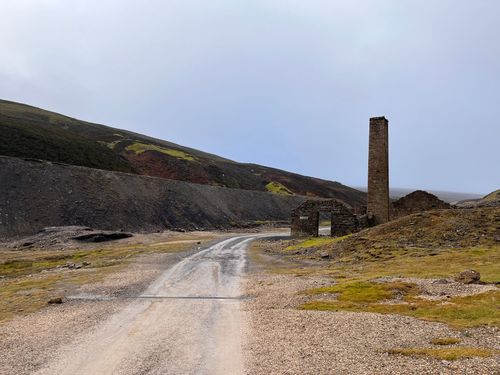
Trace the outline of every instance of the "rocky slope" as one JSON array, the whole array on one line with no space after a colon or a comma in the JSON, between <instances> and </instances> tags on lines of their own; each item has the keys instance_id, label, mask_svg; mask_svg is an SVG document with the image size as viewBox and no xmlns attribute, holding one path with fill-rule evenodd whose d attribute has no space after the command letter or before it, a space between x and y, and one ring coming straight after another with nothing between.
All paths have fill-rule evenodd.
<instances>
[{"instance_id":1,"label":"rocky slope","mask_svg":"<svg viewBox=\"0 0 500 375\"><path fill-rule=\"evenodd\" d=\"M307 199L300 196L290 196L247 190L225 188L102 170L0 156L0 239L32 234L48 226L82 225L101 229L135 231L154 231L179 228L189 229L238 227L264 220L288 220L291 210Z\"/></svg>"},{"instance_id":2,"label":"rocky slope","mask_svg":"<svg viewBox=\"0 0 500 375\"><path fill-rule=\"evenodd\" d=\"M139 134L79 120L23 104L0 100L0 155L27 158L32 158L115 171L126 172L203 184L248 190L265 191L286 195L291 194L341 199L352 206L365 205L365 193L335 182L318 179L258 165L238 163L218 156Z\"/></svg>"}]
</instances>

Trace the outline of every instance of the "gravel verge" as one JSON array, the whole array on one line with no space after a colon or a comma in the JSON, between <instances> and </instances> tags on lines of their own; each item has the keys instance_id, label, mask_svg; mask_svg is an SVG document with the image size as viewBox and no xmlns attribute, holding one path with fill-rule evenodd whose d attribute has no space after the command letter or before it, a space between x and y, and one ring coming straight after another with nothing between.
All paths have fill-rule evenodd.
<instances>
[{"instance_id":1,"label":"gravel verge","mask_svg":"<svg viewBox=\"0 0 500 375\"><path fill-rule=\"evenodd\" d=\"M57 348L73 341L90 330L98 323L115 313L123 309L130 302L129 298L139 294L166 269L197 249L182 252L149 254L135 258L129 266L109 275L100 282L84 285L76 290L71 290L65 303L58 305L51 305L36 313L18 316L14 319L0 323L0 375L18 375L31 374L52 359L53 354L57 352ZM71 297L85 297L82 299L72 299Z\"/></svg>"},{"instance_id":2,"label":"gravel verge","mask_svg":"<svg viewBox=\"0 0 500 375\"><path fill-rule=\"evenodd\" d=\"M246 326L244 352L247 374L324 374L500 374L499 358L477 358L446 361L423 357L411 357L389 354L388 350L396 348L426 348L437 347L429 343L433 338L454 337L461 339L460 346L500 349L498 330L489 328L472 329L460 332L440 323L427 322L404 316L363 313L297 310L298 306L310 297L298 293L303 290L331 284L331 280L318 277L298 277L290 275L279 275L253 271L247 275L244 286L246 295L253 297L246 300L243 305Z\"/></svg>"}]
</instances>

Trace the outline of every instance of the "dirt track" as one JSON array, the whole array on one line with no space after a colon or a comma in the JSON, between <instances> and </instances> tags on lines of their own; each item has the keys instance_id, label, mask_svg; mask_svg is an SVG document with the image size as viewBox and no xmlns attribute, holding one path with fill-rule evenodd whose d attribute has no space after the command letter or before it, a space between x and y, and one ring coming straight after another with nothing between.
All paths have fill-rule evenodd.
<instances>
[{"instance_id":1,"label":"dirt track","mask_svg":"<svg viewBox=\"0 0 500 375\"><path fill-rule=\"evenodd\" d=\"M234 374L243 373L240 304L241 298L240 281L245 263L246 245L256 236L241 236L222 241L204 250L186 258L165 272L143 293L135 298L121 311L96 326L87 334L59 350L52 361L36 373L40 374L135 374L144 372L162 374L194 374L207 373ZM99 296L82 295L73 298L99 299Z\"/></svg>"}]
</instances>

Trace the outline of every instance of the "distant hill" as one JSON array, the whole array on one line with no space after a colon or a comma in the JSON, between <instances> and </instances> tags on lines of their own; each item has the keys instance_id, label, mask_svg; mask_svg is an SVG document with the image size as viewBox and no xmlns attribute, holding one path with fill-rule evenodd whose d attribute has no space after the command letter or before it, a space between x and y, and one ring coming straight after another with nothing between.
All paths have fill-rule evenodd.
<instances>
[{"instance_id":1,"label":"distant hill","mask_svg":"<svg viewBox=\"0 0 500 375\"><path fill-rule=\"evenodd\" d=\"M448 203L452 203L463 200L478 199L482 197L481 194L468 193L458 192L440 191L436 190L427 190L427 192L436 195L440 199ZM409 194L413 192L418 189L400 188L390 188L390 197L393 199L398 199ZM368 188L364 187L356 187L356 189L366 192Z\"/></svg>"},{"instance_id":2,"label":"distant hill","mask_svg":"<svg viewBox=\"0 0 500 375\"><path fill-rule=\"evenodd\" d=\"M264 191L285 195L299 195L339 199L353 206L365 205L366 194L337 182L323 180L254 164L239 163L222 157L147 136L123 130L79 120L27 105L4 100L0 100L0 155L39 159L106 170L125 172L210 185L249 190Z\"/></svg>"},{"instance_id":3,"label":"distant hill","mask_svg":"<svg viewBox=\"0 0 500 375\"><path fill-rule=\"evenodd\" d=\"M459 207L467 208L474 207L496 207L500 206L500 188L478 199L468 199L457 202L456 205Z\"/></svg>"}]
</instances>

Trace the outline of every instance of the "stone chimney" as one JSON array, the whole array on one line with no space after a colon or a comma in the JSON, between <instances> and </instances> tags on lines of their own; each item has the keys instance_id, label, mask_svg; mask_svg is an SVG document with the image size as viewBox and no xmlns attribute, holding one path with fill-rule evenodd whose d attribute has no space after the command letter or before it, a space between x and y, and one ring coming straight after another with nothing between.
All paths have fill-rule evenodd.
<instances>
[{"instance_id":1,"label":"stone chimney","mask_svg":"<svg viewBox=\"0 0 500 375\"><path fill-rule=\"evenodd\" d=\"M389 177L388 154L388 120L384 117L376 117L370 118L369 141L368 187L367 214L370 224L375 225L381 224L389 221Z\"/></svg>"}]
</instances>

